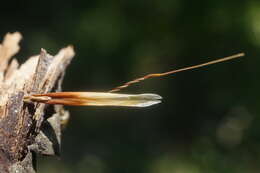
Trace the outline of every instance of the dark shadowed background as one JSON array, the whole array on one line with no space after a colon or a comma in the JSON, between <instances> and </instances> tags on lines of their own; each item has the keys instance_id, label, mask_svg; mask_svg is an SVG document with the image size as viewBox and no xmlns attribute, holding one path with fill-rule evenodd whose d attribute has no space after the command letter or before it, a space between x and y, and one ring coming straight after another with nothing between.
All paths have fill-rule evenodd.
<instances>
[{"instance_id":1,"label":"dark shadowed background","mask_svg":"<svg viewBox=\"0 0 260 173\"><path fill-rule=\"evenodd\" d=\"M40 48L45 48L50 54L56 54L59 49L70 44L74 45L76 52L76 56L67 70L63 87L64 91L107 91L131 79L142 76L147 73L162 72L208 61L241 52L246 52L246 57L232 61L170 76L145 81L122 91L122 93L158 93L164 98L161 104L146 108L76 107L66 107L71 113L71 119L63 133L62 144L62 152L60 158L42 157L38 160L38 169L40 173L54 173L58 172L67 173L77 172L102 173L220 173L255 173L260 171L260 103L259 99L260 27L260 2L256 0L239 1L213 0L192 1L188 0L157 0L145 1L141 0L117 1L94 0L70 1L53 0L37 1L18 1L1 2L0 10L0 34L1 40L6 32L20 31L23 35L20 53L16 56L21 63L28 57L39 53Z\"/></svg>"}]
</instances>

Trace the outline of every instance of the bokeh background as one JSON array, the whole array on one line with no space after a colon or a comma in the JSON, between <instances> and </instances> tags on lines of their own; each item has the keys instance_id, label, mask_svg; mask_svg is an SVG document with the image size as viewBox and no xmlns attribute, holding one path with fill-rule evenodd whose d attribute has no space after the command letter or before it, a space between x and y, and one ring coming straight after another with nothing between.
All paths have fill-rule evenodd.
<instances>
[{"instance_id":1,"label":"bokeh background","mask_svg":"<svg viewBox=\"0 0 260 173\"><path fill-rule=\"evenodd\" d=\"M42 173L54 173L58 172L67 173L77 172L102 173L220 173L253 173L260 172L260 125L259 78L260 70L259 66L260 44L260 2L256 0L239 1L213 0L192 1L188 0L154 0L146 1L142 0L116 1L95 0L69 1L53 0L37 1L21 1L1 1L0 19L1 23L0 34L1 40L6 32L20 31L24 38L21 44L22 48L20 53L16 56L21 63L28 57L39 53L40 48L46 48L50 54L56 54L59 49L70 44L74 45L76 52L76 56L67 70L63 87L67 91L107 91L127 81L145 74L155 72L162 72L208 61L240 52L246 52L246 57L232 61L166 77L148 80L122 91L124 93L157 93L163 97L163 103L152 107L142 109L136 108L88 107L66 107L71 113L71 118L67 127L63 132L61 156L57 158L47 157L41 157L38 161L38 171Z\"/></svg>"}]
</instances>

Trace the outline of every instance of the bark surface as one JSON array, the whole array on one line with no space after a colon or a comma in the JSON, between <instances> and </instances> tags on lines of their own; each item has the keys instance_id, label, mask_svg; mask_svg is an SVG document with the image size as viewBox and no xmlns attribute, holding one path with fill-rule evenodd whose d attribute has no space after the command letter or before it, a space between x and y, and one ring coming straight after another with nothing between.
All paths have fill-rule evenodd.
<instances>
[{"instance_id":1,"label":"bark surface","mask_svg":"<svg viewBox=\"0 0 260 173\"><path fill-rule=\"evenodd\" d=\"M4 38L2 44L0 44L0 172L3 173L24 173L22 172L31 173L36 172L36 153L47 155L59 155L60 150L61 132L61 122L64 117L68 118L69 113L63 109L63 107L59 105L51 106L40 103L24 103L23 96L35 93L43 93L61 91L61 85L64 75L66 69L74 55L75 54L73 48L69 46L60 50L57 55L53 56L49 55L43 48L38 55L30 57L26 62L20 65L16 59L12 57L20 50L19 43L22 37L20 33L16 32L14 33L8 33Z\"/></svg>"}]
</instances>

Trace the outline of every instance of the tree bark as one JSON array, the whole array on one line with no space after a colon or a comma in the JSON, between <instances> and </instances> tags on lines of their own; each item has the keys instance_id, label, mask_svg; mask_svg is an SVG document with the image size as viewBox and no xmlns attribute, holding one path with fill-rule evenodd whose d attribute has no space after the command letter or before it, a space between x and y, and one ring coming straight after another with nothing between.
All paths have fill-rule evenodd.
<instances>
[{"instance_id":1,"label":"tree bark","mask_svg":"<svg viewBox=\"0 0 260 173\"><path fill-rule=\"evenodd\" d=\"M59 155L60 150L61 132L61 120L69 117L69 113L63 109L63 107L59 105L51 106L40 103L25 103L23 100L23 96L35 93L44 93L56 91L61 91L61 85L66 68L70 62L74 55L74 51L71 46L61 49L56 56L49 55L43 48L38 55L31 57L24 63L21 66L16 59L10 59L18 52L20 48L18 44L22 37L20 33L16 32L17 33L8 33L5 37L2 44L0 44L0 172L3 173L23 172L30 173L36 172L36 153L47 155Z\"/></svg>"}]
</instances>

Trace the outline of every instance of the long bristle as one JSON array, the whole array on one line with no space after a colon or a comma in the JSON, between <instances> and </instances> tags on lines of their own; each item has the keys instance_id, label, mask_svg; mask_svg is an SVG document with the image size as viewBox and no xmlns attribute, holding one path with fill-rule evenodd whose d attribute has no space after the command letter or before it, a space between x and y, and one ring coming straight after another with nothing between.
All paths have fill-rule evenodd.
<instances>
[{"instance_id":1,"label":"long bristle","mask_svg":"<svg viewBox=\"0 0 260 173\"><path fill-rule=\"evenodd\" d=\"M232 59L238 58L246 55L244 53L240 53L230 56L226 57L211 61L197 65L187 67L179 69L166 72L162 73L157 73L149 74L144 76L130 81L109 91L110 92L116 92L128 87L133 84L138 83L144 80L151 78L166 76L172 74L177 73L183 71L185 71L202 67L218 63L231 60Z\"/></svg>"}]
</instances>

